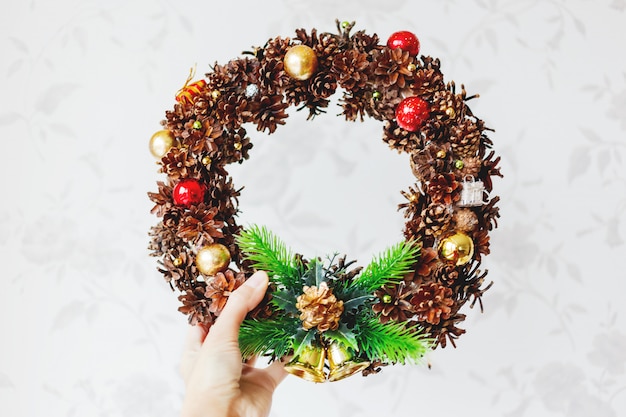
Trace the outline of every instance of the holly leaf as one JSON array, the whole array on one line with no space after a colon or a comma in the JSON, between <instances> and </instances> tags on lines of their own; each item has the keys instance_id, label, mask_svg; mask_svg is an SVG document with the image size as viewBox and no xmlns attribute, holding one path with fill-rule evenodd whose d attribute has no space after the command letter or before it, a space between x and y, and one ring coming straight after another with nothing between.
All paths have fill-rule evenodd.
<instances>
[{"instance_id":1,"label":"holly leaf","mask_svg":"<svg viewBox=\"0 0 626 417\"><path fill-rule=\"evenodd\" d=\"M300 329L296 334L293 346L294 346L294 358L301 354L303 350L307 347L311 346L311 342L315 339L315 331L305 331L304 329Z\"/></svg>"},{"instance_id":2,"label":"holly leaf","mask_svg":"<svg viewBox=\"0 0 626 417\"><path fill-rule=\"evenodd\" d=\"M272 293L272 303L277 307L283 310L288 313L298 313L298 310L296 306L296 298L297 298L293 292L289 290L280 290Z\"/></svg>"},{"instance_id":3,"label":"holly leaf","mask_svg":"<svg viewBox=\"0 0 626 417\"><path fill-rule=\"evenodd\" d=\"M338 329L334 331L326 331L324 334L326 337L353 349L356 351L359 351L359 346L355 334L349 329L345 323L342 323Z\"/></svg>"}]
</instances>

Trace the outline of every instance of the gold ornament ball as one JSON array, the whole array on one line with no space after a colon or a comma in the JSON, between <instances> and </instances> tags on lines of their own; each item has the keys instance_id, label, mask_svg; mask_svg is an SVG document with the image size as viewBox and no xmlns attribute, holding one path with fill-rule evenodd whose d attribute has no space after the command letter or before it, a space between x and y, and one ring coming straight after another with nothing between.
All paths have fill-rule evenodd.
<instances>
[{"instance_id":1,"label":"gold ornament ball","mask_svg":"<svg viewBox=\"0 0 626 417\"><path fill-rule=\"evenodd\" d=\"M439 255L446 261L459 266L467 264L472 258L474 253L474 243L470 237L463 233L458 232L453 235L447 237L442 240L439 245Z\"/></svg>"},{"instance_id":2,"label":"gold ornament ball","mask_svg":"<svg viewBox=\"0 0 626 417\"><path fill-rule=\"evenodd\" d=\"M150 151L154 157L160 159L167 154L167 153L172 147L176 145L176 140L172 132L168 130L160 130L153 134L151 138L149 143L149 147Z\"/></svg>"},{"instance_id":3,"label":"gold ornament ball","mask_svg":"<svg viewBox=\"0 0 626 417\"><path fill-rule=\"evenodd\" d=\"M284 58L284 68L289 76L297 80L307 80L314 74L318 66L318 59L313 49L305 45L295 45L288 50Z\"/></svg>"},{"instance_id":4,"label":"gold ornament ball","mask_svg":"<svg viewBox=\"0 0 626 417\"><path fill-rule=\"evenodd\" d=\"M209 276L213 276L219 272L224 271L230 263L230 254L228 248L221 244L215 243L203 247L198 250L195 261L198 270L203 274Z\"/></svg>"}]
</instances>

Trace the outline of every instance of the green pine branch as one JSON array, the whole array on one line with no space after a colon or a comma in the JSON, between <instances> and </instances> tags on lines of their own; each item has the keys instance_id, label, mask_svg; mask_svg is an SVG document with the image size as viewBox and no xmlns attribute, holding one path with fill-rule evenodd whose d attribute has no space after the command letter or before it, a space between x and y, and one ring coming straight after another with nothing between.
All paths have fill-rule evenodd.
<instances>
[{"instance_id":1,"label":"green pine branch","mask_svg":"<svg viewBox=\"0 0 626 417\"><path fill-rule=\"evenodd\" d=\"M251 226L242 230L237 238L237 243L247 259L251 261L256 269L267 271L272 281L289 289L301 288L300 279L301 272L291 252L281 240L264 226L260 227L256 225Z\"/></svg>"},{"instance_id":2,"label":"green pine branch","mask_svg":"<svg viewBox=\"0 0 626 417\"><path fill-rule=\"evenodd\" d=\"M431 341L418 332L414 330L406 328L402 323L390 322L383 324L375 317L360 317L357 324L358 328L354 332L358 343L362 350L368 358L382 360L383 362L398 363L404 364L408 362L414 363L419 361L431 346Z\"/></svg>"},{"instance_id":3,"label":"green pine branch","mask_svg":"<svg viewBox=\"0 0 626 417\"><path fill-rule=\"evenodd\" d=\"M293 348L294 338L301 324L300 319L286 316L279 316L278 318L259 321L255 320L245 320L240 327L239 336L239 341L240 349L244 358L248 358L257 355L270 355L274 358L280 358L290 353Z\"/></svg>"},{"instance_id":4,"label":"green pine branch","mask_svg":"<svg viewBox=\"0 0 626 417\"><path fill-rule=\"evenodd\" d=\"M347 291L357 288L366 292L371 293L383 286L389 284L395 284L402 280L404 276L408 273L420 254L420 246L414 242L409 242L403 241L388 248L381 254L373 259L355 280L348 285Z\"/></svg>"}]
</instances>

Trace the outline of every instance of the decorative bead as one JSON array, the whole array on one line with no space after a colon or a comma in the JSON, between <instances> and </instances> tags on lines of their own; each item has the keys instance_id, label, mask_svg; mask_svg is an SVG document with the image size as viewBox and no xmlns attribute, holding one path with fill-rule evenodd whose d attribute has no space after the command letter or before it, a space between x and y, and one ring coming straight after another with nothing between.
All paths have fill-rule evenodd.
<instances>
[{"instance_id":1,"label":"decorative bead","mask_svg":"<svg viewBox=\"0 0 626 417\"><path fill-rule=\"evenodd\" d=\"M395 114L398 125L402 128L408 131L413 132L418 130L430 116L430 111L428 103L424 100L417 96L413 96L403 99L397 106Z\"/></svg>"},{"instance_id":2,"label":"decorative bead","mask_svg":"<svg viewBox=\"0 0 626 417\"><path fill-rule=\"evenodd\" d=\"M198 121L200 120L195 120L197 121L194 121L193 125L193 129L198 130L202 128L202 122Z\"/></svg>"},{"instance_id":3,"label":"decorative bead","mask_svg":"<svg viewBox=\"0 0 626 417\"><path fill-rule=\"evenodd\" d=\"M209 276L213 276L219 272L224 271L230 263L231 258L230 253L227 247L218 243L214 243L203 247L198 250L195 261L197 269L203 274Z\"/></svg>"},{"instance_id":4,"label":"decorative bead","mask_svg":"<svg viewBox=\"0 0 626 417\"><path fill-rule=\"evenodd\" d=\"M387 46L392 49L400 48L401 50L409 52L410 56L415 56L419 53L420 47L420 43L416 35L408 31L399 31L392 34L389 38L387 42Z\"/></svg>"},{"instance_id":5,"label":"decorative bead","mask_svg":"<svg viewBox=\"0 0 626 417\"><path fill-rule=\"evenodd\" d=\"M346 21L344 21L341 23L341 27L344 29L346 29L350 26L350 22Z\"/></svg>"},{"instance_id":6,"label":"decorative bead","mask_svg":"<svg viewBox=\"0 0 626 417\"><path fill-rule=\"evenodd\" d=\"M235 150L241 150L242 148L242 143L240 142L235 142L234 145L233 144Z\"/></svg>"},{"instance_id":7,"label":"decorative bead","mask_svg":"<svg viewBox=\"0 0 626 417\"><path fill-rule=\"evenodd\" d=\"M195 179L183 179L174 187L172 195L173 200L176 205L188 207L203 202L205 191L205 186Z\"/></svg>"},{"instance_id":8,"label":"decorative bead","mask_svg":"<svg viewBox=\"0 0 626 417\"><path fill-rule=\"evenodd\" d=\"M415 71L417 67L416 66L416 65L412 63L408 65L407 64L407 69L411 72Z\"/></svg>"},{"instance_id":9,"label":"decorative bead","mask_svg":"<svg viewBox=\"0 0 626 417\"><path fill-rule=\"evenodd\" d=\"M454 108L450 107L448 107L447 109L446 107L445 114L450 118L455 118L456 116L456 112Z\"/></svg>"},{"instance_id":10,"label":"decorative bead","mask_svg":"<svg viewBox=\"0 0 626 417\"><path fill-rule=\"evenodd\" d=\"M212 160L209 156L204 156L201 161L202 164L206 166L207 166L211 164Z\"/></svg>"},{"instance_id":11,"label":"decorative bead","mask_svg":"<svg viewBox=\"0 0 626 417\"><path fill-rule=\"evenodd\" d=\"M374 91L372 95L372 96L374 100L378 100L382 98L382 93L379 91Z\"/></svg>"},{"instance_id":12,"label":"decorative bead","mask_svg":"<svg viewBox=\"0 0 626 417\"><path fill-rule=\"evenodd\" d=\"M387 304L391 303L392 299L391 295L387 294L384 294L382 298L383 303Z\"/></svg>"},{"instance_id":13,"label":"decorative bead","mask_svg":"<svg viewBox=\"0 0 626 417\"><path fill-rule=\"evenodd\" d=\"M168 130L160 130L153 134L151 138L149 143L149 147L150 151L154 157L160 159L167 154L172 147L176 145L176 140L172 132Z\"/></svg>"},{"instance_id":14,"label":"decorative bead","mask_svg":"<svg viewBox=\"0 0 626 417\"><path fill-rule=\"evenodd\" d=\"M464 168L464 162L461 160L457 160L454 162L455 168L460 170Z\"/></svg>"},{"instance_id":15,"label":"decorative bead","mask_svg":"<svg viewBox=\"0 0 626 417\"><path fill-rule=\"evenodd\" d=\"M252 98L256 96L257 95L259 91L259 87L255 84L248 84L245 91L245 96L248 98Z\"/></svg>"},{"instance_id":16,"label":"decorative bead","mask_svg":"<svg viewBox=\"0 0 626 417\"><path fill-rule=\"evenodd\" d=\"M218 90L214 90L211 92L211 96L213 100L216 100L220 98L221 94L222 93Z\"/></svg>"},{"instance_id":17,"label":"decorative bead","mask_svg":"<svg viewBox=\"0 0 626 417\"><path fill-rule=\"evenodd\" d=\"M436 153L436 157L440 159L441 159L445 158L447 154L445 150L441 149Z\"/></svg>"},{"instance_id":18,"label":"decorative bead","mask_svg":"<svg viewBox=\"0 0 626 417\"><path fill-rule=\"evenodd\" d=\"M180 267L182 265L183 261L180 257L174 258L172 262L175 267Z\"/></svg>"},{"instance_id":19,"label":"decorative bead","mask_svg":"<svg viewBox=\"0 0 626 417\"><path fill-rule=\"evenodd\" d=\"M289 76L297 80L306 80L312 77L318 66L318 59L313 49L305 45L295 45L290 48L285 55L284 60L284 68Z\"/></svg>"},{"instance_id":20,"label":"decorative bead","mask_svg":"<svg viewBox=\"0 0 626 417\"><path fill-rule=\"evenodd\" d=\"M458 232L453 235L447 237L441 241L438 248L440 257L450 263L460 266L467 264L471 260L474 253L474 243L470 237L463 233Z\"/></svg>"}]
</instances>

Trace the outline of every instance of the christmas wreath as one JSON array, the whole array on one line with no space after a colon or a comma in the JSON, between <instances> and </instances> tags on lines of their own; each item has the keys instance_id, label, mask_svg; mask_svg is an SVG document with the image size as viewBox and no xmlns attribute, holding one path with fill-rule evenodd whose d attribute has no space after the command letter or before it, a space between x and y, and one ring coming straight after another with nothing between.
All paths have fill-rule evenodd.
<instances>
[{"instance_id":1,"label":"christmas wreath","mask_svg":"<svg viewBox=\"0 0 626 417\"><path fill-rule=\"evenodd\" d=\"M365 375L379 372L382 365L418 362L428 350L454 341L466 331L458 326L466 317L460 310L466 303L482 305L481 296L492 285L484 282L487 272L480 269L481 257L489 253L489 232L497 226L499 198L492 195L492 177L501 175L486 125L470 111L467 102L478 95L468 96L462 85L459 93L453 81L445 83L438 59L418 55L420 44L415 34L404 31L393 33L383 46L378 37L361 31L351 34L355 22L337 22L337 34L299 29L294 38L276 37L224 65L215 64L202 80L192 82L192 73L178 93L172 110L167 111L160 130L150 139L150 148L166 178L157 183L159 191L148 193L160 222L151 228L151 255L160 257L158 268L173 290L179 290L180 311L188 316L190 323L211 326L223 308L230 294L257 269L268 271L271 280L265 299L247 318L240 330L240 347L244 358L262 354L275 361L290 355L287 371L312 381L337 380L360 371ZM339 104L347 121L370 117L383 122L383 139L391 148L407 154L417 182L401 193L406 200L398 205L406 219L403 241L391 246L362 269L342 256L308 258L295 254L273 233L260 225L243 228L236 222L239 192L225 168L229 164L247 160L252 144L243 125L256 125L257 130L272 133L287 119L286 109L292 105L308 111L308 120L324 112L337 88L343 90Z\"/></svg>"}]
</instances>

